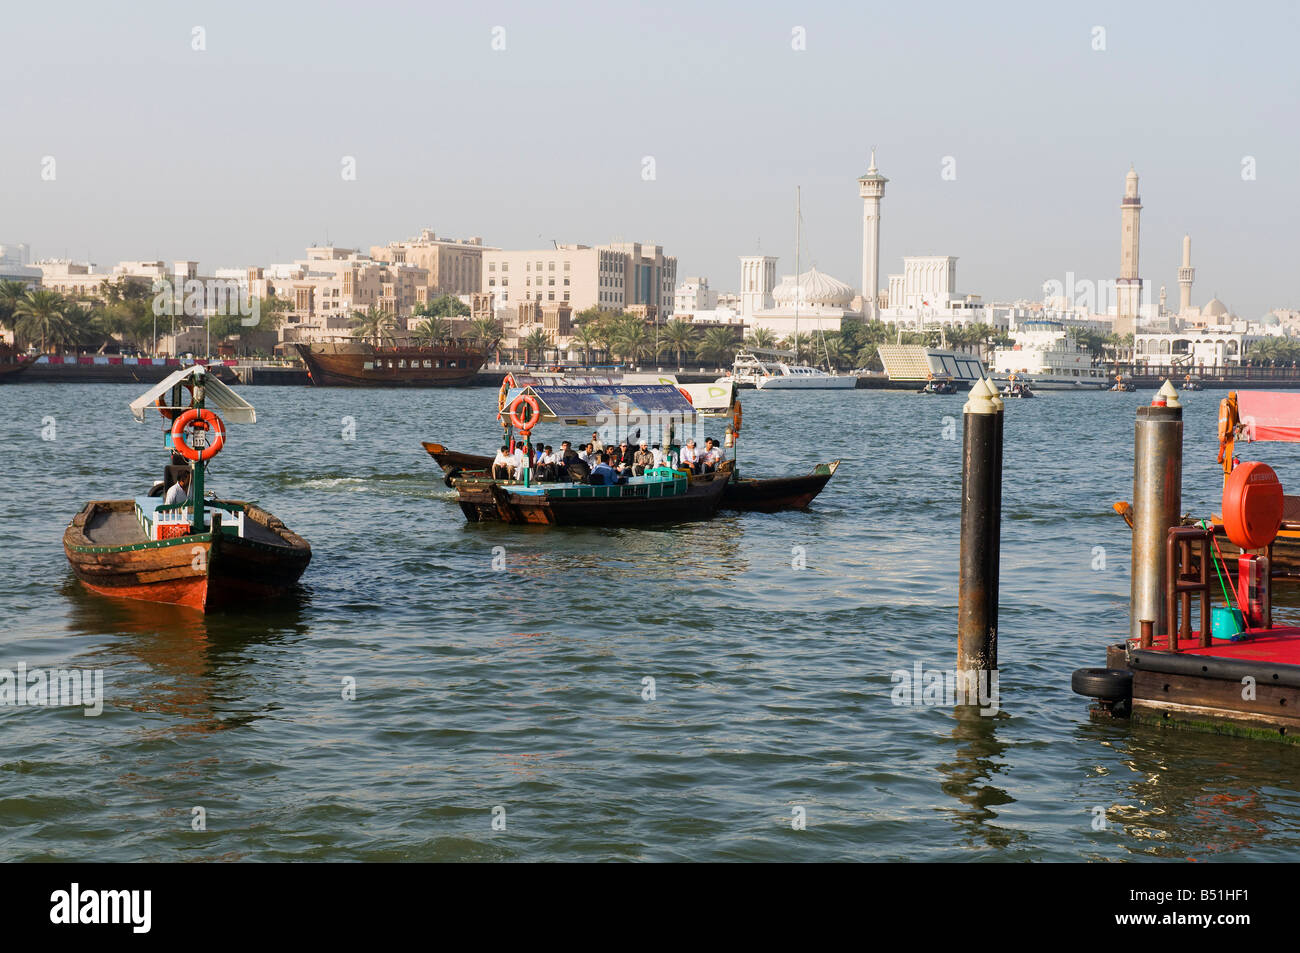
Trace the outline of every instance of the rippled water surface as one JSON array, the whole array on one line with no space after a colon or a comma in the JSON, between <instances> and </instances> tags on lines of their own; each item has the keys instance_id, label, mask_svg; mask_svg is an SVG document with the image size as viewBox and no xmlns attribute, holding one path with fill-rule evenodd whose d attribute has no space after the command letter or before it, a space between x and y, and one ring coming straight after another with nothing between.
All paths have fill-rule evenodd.
<instances>
[{"instance_id":1,"label":"rippled water surface","mask_svg":"<svg viewBox=\"0 0 1300 953\"><path fill-rule=\"evenodd\" d=\"M954 663L962 398L875 392L746 395L741 459L753 476L800 470L839 457L845 465L807 513L734 515L680 528L547 530L466 523L421 440L484 453L496 438L494 390L401 392L244 387L260 414L257 426L236 426L208 481L223 496L259 500L314 546L300 596L268 610L213 615L103 598L81 590L62 555L61 532L86 499L135 496L161 471L159 420L138 426L125 409L140 385L0 386L0 664L103 669L108 703L97 719L69 709L0 708L0 839L6 859L197 860L545 860L630 859L862 860L1295 859L1300 855L1299 751L1276 744L1088 721L1087 702L1069 691L1071 670L1096 664L1127 628L1129 533L1109 505L1131 496L1133 409L1151 394L1052 394L1007 406L1000 631L1002 713L995 719L891 703L892 671ZM1188 394L1184 510L1207 513L1215 501L1217 393ZM1266 444L1258 456L1300 476L1300 453ZM1094 807L1108 810L1109 829L1093 830ZM193 807L206 810L207 831L192 831ZM506 830L492 830L493 808L505 809ZM355 420L355 441L340 438L345 416ZM344 679L356 679L356 700L343 700ZM504 547L504 570L493 570L493 548ZM806 812L806 830L792 829L795 808Z\"/></svg>"}]
</instances>

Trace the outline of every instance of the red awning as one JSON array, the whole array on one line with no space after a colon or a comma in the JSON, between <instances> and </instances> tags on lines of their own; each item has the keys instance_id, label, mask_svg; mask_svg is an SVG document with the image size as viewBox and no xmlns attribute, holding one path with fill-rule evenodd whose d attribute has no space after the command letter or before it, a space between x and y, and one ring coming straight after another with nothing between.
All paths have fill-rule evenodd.
<instances>
[{"instance_id":1,"label":"red awning","mask_svg":"<svg viewBox=\"0 0 1300 953\"><path fill-rule=\"evenodd\" d=\"M1238 412L1244 434L1249 441L1269 441L1300 442L1300 393L1253 391L1238 391Z\"/></svg>"}]
</instances>

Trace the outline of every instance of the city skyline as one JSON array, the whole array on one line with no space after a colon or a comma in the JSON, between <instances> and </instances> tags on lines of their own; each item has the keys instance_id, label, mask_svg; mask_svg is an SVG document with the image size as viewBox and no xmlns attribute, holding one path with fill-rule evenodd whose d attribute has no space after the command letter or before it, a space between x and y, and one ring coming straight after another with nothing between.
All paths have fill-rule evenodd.
<instances>
[{"instance_id":1,"label":"city skyline","mask_svg":"<svg viewBox=\"0 0 1300 953\"><path fill-rule=\"evenodd\" d=\"M26 130L0 150L5 242L27 242L36 257L87 257L105 267L118 260L197 258L205 270L290 261L311 243L366 249L410 236L423 227L509 249L625 241L657 242L679 259L678 276L703 275L717 291L738 291L740 255L777 255L780 274L794 272L794 194L801 186L805 237L800 263L858 286L862 256L859 184L874 145L880 170L890 181L881 216L880 279L898 271L904 256L953 255L961 261L962 288L990 300L1041 299L1043 282L1073 274L1104 281L1119 273L1116 233L1123 175L1133 163L1142 179L1142 276L1154 300L1162 284L1175 296L1184 233L1196 243L1196 305L1216 295L1246 319L1298 303L1288 285L1286 209L1297 207L1300 187L1289 174L1300 134L1286 122L1298 81L1285 65L1298 14L1282 5L1260 5L1255 16L1217 18L1212 7L1138 10L1102 3L1076 14L1015 5L992 11L945 10L938 20L905 10L855 11L764 4L742 19L733 8L656 8L659 17L578 5L587 25L510 4L484 14L400 6L352 22L346 5L284 11L144 5L125 14L87 6L75 21L32 8L11 14L14 28L30 37L0 69L33 91L11 104L11 127ZM349 55L330 58L346 21ZM862 58L853 37L881 37ZM1213 66L1202 66L1220 50L1241 50ZM341 174L351 156L356 178Z\"/></svg>"}]
</instances>

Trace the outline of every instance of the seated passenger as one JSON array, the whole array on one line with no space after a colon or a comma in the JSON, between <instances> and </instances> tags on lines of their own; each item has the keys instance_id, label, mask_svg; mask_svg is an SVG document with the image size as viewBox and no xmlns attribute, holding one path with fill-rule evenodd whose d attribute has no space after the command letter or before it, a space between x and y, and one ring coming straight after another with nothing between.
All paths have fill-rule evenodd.
<instances>
[{"instance_id":1,"label":"seated passenger","mask_svg":"<svg viewBox=\"0 0 1300 953\"><path fill-rule=\"evenodd\" d=\"M654 458L648 448L646 441L642 440L639 444L639 448L634 455L632 461L632 473L636 476L641 476L645 474L646 469L654 464Z\"/></svg>"},{"instance_id":2,"label":"seated passenger","mask_svg":"<svg viewBox=\"0 0 1300 953\"><path fill-rule=\"evenodd\" d=\"M688 439L681 452L680 459L681 466L692 473L700 473L700 454L696 446L694 439Z\"/></svg>"},{"instance_id":3,"label":"seated passenger","mask_svg":"<svg viewBox=\"0 0 1300 953\"><path fill-rule=\"evenodd\" d=\"M614 485L617 481L617 473L606 457L599 454L595 457L598 461L591 471L588 482L592 485Z\"/></svg>"},{"instance_id":4,"label":"seated passenger","mask_svg":"<svg viewBox=\"0 0 1300 953\"><path fill-rule=\"evenodd\" d=\"M500 449L493 460L491 471L493 480L509 480L512 476L515 459L509 452L508 445L501 445Z\"/></svg>"},{"instance_id":5,"label":"seated passenger","mask_svg":"<svg viewBox=\"0 0 1300 953\"><path fill-rule=\"evenodd\" d=\"M707 438L704 453L701 461L703 465L703 472L714 472L723 458L722 450L713 438Z\"/></svg>"}]
</instances>

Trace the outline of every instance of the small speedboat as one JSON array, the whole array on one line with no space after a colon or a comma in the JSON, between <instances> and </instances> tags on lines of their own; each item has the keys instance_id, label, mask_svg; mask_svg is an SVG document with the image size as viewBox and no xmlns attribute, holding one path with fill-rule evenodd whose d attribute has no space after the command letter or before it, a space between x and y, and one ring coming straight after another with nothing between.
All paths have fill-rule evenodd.
<instances>
[{"instance_id":1,"label":"small speedboat","mask_svg":"<svg viewBox=\"0 0 1300 953\"><path fill-rule=\"evenodd\" d=\"M1003 389L1000 396L1005 399L1026 399L1036 397L1036 395L1031 389L1027 382L1019 381L1010 381Z\"/></svg>"}]
</instances>

